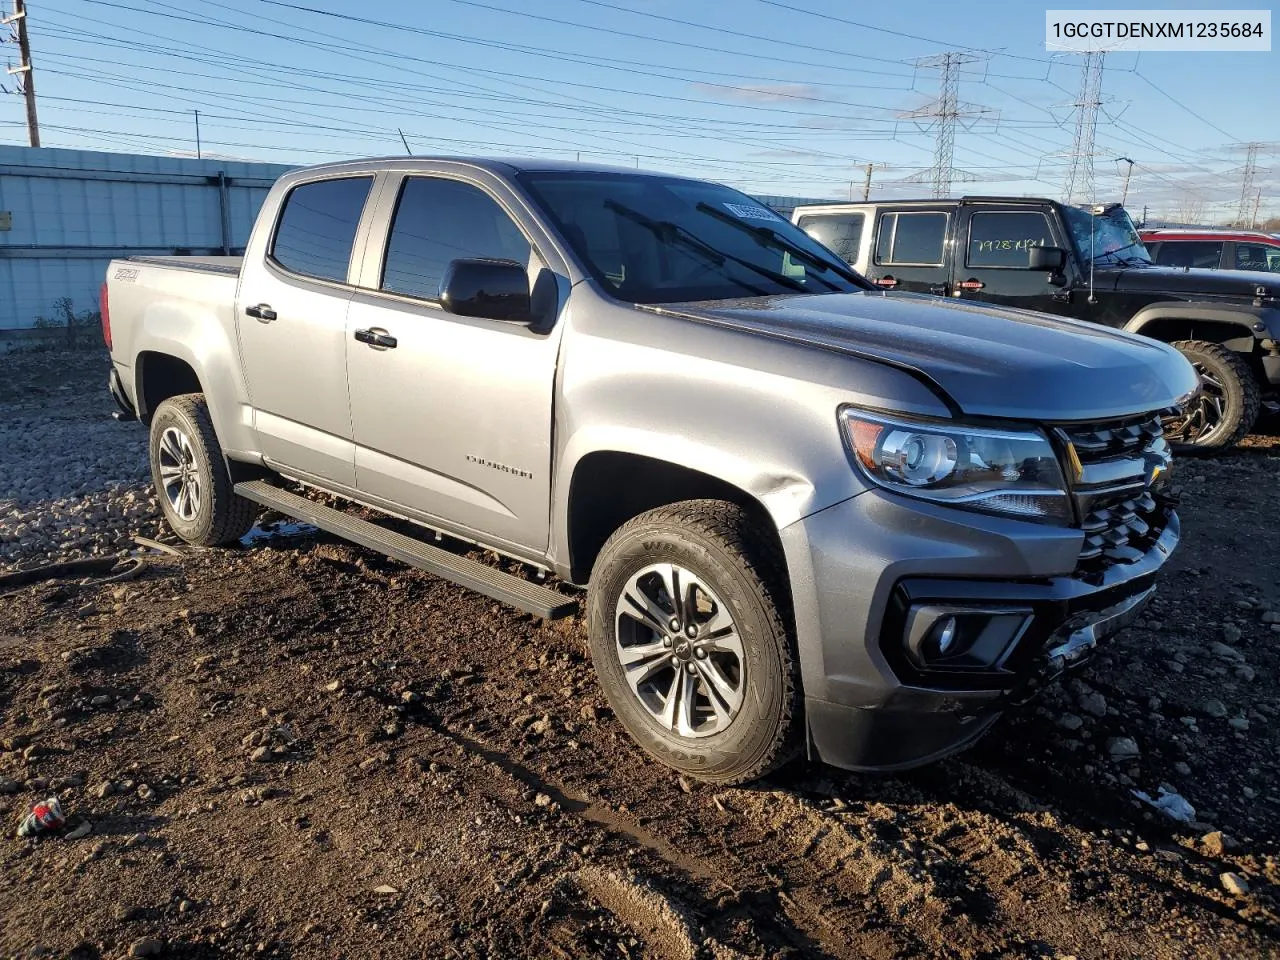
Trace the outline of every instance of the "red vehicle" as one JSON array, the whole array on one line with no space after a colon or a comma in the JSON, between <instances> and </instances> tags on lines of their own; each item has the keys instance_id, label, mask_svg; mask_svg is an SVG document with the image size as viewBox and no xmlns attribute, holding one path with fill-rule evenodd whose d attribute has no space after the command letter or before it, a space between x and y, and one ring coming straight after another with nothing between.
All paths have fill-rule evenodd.
<instances>
[{"instance_id":1,"label":"red vehicle","mask_svg":"<svg viewBox=\"0 0 1280 960\"><path fill-rule=\"evenodd\" d=\"M1139 233L1154 262L1158 265L1204 269L1242 270L1280 273L1280 236L1257 231L1214 229L1144 229Z\"/></svg>"}]
</instances>

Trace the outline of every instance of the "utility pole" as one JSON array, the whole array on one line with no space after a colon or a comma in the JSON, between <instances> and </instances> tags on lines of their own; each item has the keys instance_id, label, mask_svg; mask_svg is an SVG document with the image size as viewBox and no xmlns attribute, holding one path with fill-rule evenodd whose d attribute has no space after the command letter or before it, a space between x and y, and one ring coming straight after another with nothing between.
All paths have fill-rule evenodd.
<instances>
[{"instance_id":1,"label":"utility pole","mask_svg":"<svg viewBox=\"0 0 1280 960\"><path fill-rule=\"evenodd\" d=\"M948 52L914 61L916 68L933 69L939 71L939 92L936 99L919 109L899 114L900 119L927 119L931 121L922 128L935 134L934 162L930 169L905 179L901 182L919 182L927 180L932 182L932 197L943 198L950 196L953 179L977 179L954 168L954 148L956 127L959 121L971 118L979 118L994 112L988 108L961 103L958 98L959 81L962 70L968 64L985 61L987 56L957 51Z\"/></svg>"},{"instance_id":2,"label":"utility pole","mask_svg":"<svg viewBox=\"0 0 1280 960\"><path fill-rule=\"evenodd\" d=\"M1142 217L1142 221L1141 226L1145 228L1147 224L1148 214L1148 206L1144 204Z\"/></svg>"},{"instance_id":3,"label":"utility pole","mask_svg":"<svg viewBox=\"0 0 1280 960\"><path fill-rule=\"evenodd\" d=\"M864 185L863 201L869 200L869 195L871 186L873 167L875 166L871 163L866 164L866 173Z\"/></svg>"},{"instance_id":4,"label":"utility pole","mask_svg":"<svg viewBox=\"0 0 1280 960\"><path fill-rule=\"evenodd\" d=\"M1079 95L1071 105L1075 109L1076 117L1075 131L1064 188L1064 201L1069 204L1080 199L1088 203L1096 200L1094 177L1094 149L1098 111L1102 104L1101 91L1105 50L1084 51Z\"/></svg>"},{"instance_id":5,"label":"utility pole","mask_svg":"<svg viewBox=\"0 0 1280 960\"><path fill-rule=\"evenodd\" d=\"M1128 163L1128 167L1125 174L1123 184L1121 204L1123 206L1127 199L1127 195L1134 162L1132 159L1125 157L1119 157L1116 161L1123 161Z\"/></svg>"},{"instance_id":6,"label":"utility pole","mask_svg":"<svg viewBox=\"0 0 1280 960\"><path fill-rule=\"evenodd\" d=\"M1250 229L1257 229L1257 224L1258 212L1260 207L1261 193L1261 188L1256 192L1253 208L1253 212L1250 221Z\"/></svg>"},{"instance_id":7,"label":"utility pole","mask_svg":"<svg viewBox=\"0 0 1280 960\"><path fill-rule=\"evenodd\" d=\"M199 116L199 109L194 110L196 143L197 147L197 159L202 159L202 149L200 133Z\"/></svg>"},{"instance_id":8,"label":"utility pole","mask_svg":"<svg viewBox=\"0 0 1280 960\"><path fill-rule=\"evenodd\" d=\"M20 54L20 65L16 68L7 68L7 74L18 76L19 88L25 99L26 113L29 141L30 147L40 147L40 138L36 107L36 99L27 23L27 15L25 0L13 0L13 14L0 22L6 25L15 24L13 39L17 42Z\"/></svg>"}]
</instances>

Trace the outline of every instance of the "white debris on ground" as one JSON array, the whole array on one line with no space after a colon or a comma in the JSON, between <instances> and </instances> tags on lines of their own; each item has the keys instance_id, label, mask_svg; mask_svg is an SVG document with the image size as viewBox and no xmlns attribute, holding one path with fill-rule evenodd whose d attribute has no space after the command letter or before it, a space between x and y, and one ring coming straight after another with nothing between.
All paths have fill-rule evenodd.
<instances>
[{"instance_id":1,"label":"white debris on ground","mask_svg":"<svg viewBox=\"0 0 1280 960\"><path fill-rule=\"evenodd\" d=\"M1144 791L1132 790L1133 795L1176 821L1187 823L1195 822L1196 817L1196 810L1185 798L1162 785L1159 789L1158 795L1155 799Z\"/></svg>"}]
</instances>

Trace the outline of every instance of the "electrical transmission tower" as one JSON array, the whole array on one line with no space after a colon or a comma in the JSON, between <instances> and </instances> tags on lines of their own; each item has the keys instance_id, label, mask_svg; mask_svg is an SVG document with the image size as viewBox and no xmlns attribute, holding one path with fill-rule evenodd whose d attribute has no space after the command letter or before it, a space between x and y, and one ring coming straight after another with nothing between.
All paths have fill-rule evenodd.
<instances>
[{"instance_id":1,"label":"electrical transmission tower","mask_svg":"<svg viewBox=\"0 0 1280 960\"><path fill-rule=\"evenodd\" d=\"M1245 225L1247 216L1249 217L1248 224L1252 226L1252 217L1250 213L1254 193L1258 151L1263 144L1256 142L1252 142L1245 145L1246 155L1243 169L1241 194L1236 219L1238 224Z\"/></svg>"},{"instance_id":2,"label":"electrical transmission tower","mask_svg":"<svg viewBox=\"0 0 1280 960\"><path fill-rule=\"evenodd\" d=\"M1101 91L1105 51L1084 51L1079 95L1071 105L1075 111L1075 132L1064 187L1064 202L1069 203L1080 201L1091 202L1095 201L1094 154L1098 111L1102 104Z\"/></svg>"},{"instance_id":3,"label":"electrical transmission tower","mask_svg":"<svg viewBox=\"0 0 1280 960\"><path fill-rule=\"evenodd\" d=\"M991 115L996 112L988 108L960 102L958 95L961 71L964 66L989 59L984 55L955 51L915 60L915 67L939 71L939 92L937 98L921 108L899 114L900 119L927 120L922 129L935 135L934 163L929 169L898 182L932 182L932 196L938 199L950 195L953 179L973 180L978 178L954 168L954 150L956 127L962 122Z\"/></svg>"},{"instance_id":4,"label":"electrical transmission tower","mask_svg":"<svg viewBox=\"0 0 1280 960\"><path fill-rule=\"evenodd\" d=\"M35 91L27 26L27 13L24 0L13 0L13 14L0 20L0 24L12 26L9 40L19 47L20 62L18 67L7 67L7 73L18 77L19 91L25 98L29 143L32 147L40 147L40 139L36 108Z\"/></svg>"}]
</instances>

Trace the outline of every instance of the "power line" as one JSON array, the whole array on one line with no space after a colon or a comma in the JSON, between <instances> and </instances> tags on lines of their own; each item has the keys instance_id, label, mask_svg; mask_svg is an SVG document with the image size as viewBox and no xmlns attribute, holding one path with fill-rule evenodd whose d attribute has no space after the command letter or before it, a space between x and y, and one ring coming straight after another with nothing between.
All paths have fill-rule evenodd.
<instances>
[{"instance_id":1,"label":"power line","mask_svg":"<svg viewBox=\"0 0 1280 960\"><path fill-rule=\"evenodd\" d=\"M447 0L453 3L507 15L514 16L636 40L645 40L704 52L712 52L746 58L833 70L831 63L821 63L718 47L599 26L577 23L573 21L480 2L476 0ZM318 15L334 17L355 22L386 26L386 23L276 0L260 0L264 3ZM909 76L903 73L848 67L838 67L845 71L899 77ZM390 24L397 30L414 30L405 24Z\"/></svg>"}]
</instances>

